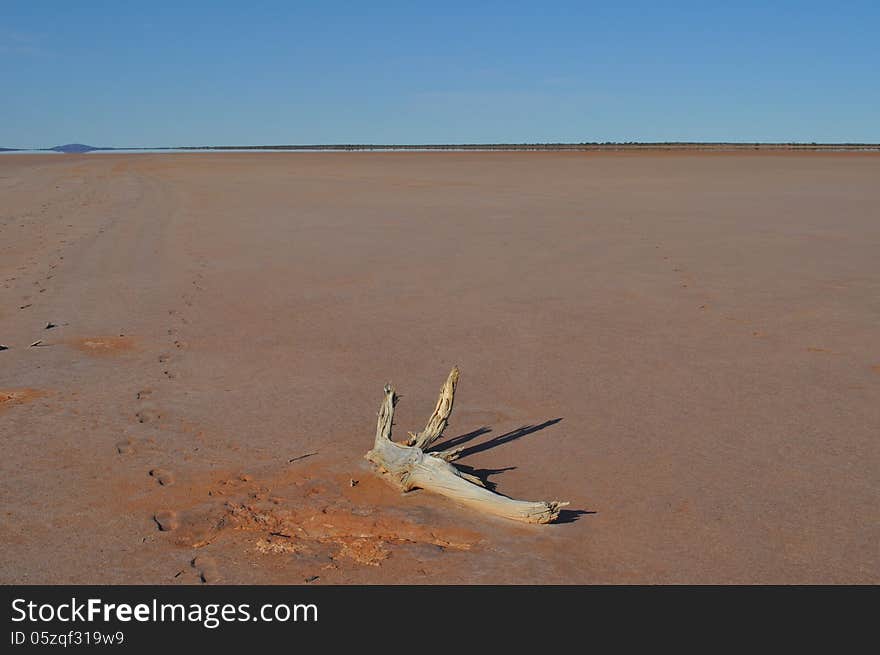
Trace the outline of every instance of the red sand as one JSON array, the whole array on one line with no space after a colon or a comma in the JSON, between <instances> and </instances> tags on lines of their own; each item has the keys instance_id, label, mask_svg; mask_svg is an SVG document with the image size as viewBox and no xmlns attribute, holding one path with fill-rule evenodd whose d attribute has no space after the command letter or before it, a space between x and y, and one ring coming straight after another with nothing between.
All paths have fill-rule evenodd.
<instances>
[{"instance_id":1,"label":"red sand","mask_svg":"<svg viewBox=\"0 0 880 655\"><path fill-rule=\"evenodd\" d=\"M0 583L564 583L878 583L880 567L880 154L760 153L329 153L1 156L0 168L0 344L0 431L4 452L0 470ZM452 364L463 370L448 438L480 431L462 464L492 470L500 492L518 498L571 500L569 523L525 527L482 516L420 491L402 496L373 476L361 457L371 444L383 384L391 379L402 393L396 434L421 427Z\"/></svg>"}]
</instances>

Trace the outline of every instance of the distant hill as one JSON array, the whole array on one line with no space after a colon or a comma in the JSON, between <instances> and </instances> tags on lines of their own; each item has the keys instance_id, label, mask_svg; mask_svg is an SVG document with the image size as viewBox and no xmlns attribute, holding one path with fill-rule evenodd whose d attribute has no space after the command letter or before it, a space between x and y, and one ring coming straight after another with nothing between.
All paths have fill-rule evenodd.
<instances>
[{"instance_id":1,"label":"distant hill","mask_svg":"<svg viewBox=\"0 0 880 655\"><path fill-rule=\"evenodd\" d=\"M56 146L48 149L53 151L67 153L83 153L102 149L100 148L83 144L75 143L69 144Z\"/></svg>"},{"instance_id":2,"label":"distant hill","mask_svg":"<svg viewBox=\"0 0 880 655\"><path fill-rule=\"evenodd\" d=\"M10 148L0 147L0 151L5 151L3 152L10 151L15 151L20 150L15 148Z\"/></svg>"}]
</instances>

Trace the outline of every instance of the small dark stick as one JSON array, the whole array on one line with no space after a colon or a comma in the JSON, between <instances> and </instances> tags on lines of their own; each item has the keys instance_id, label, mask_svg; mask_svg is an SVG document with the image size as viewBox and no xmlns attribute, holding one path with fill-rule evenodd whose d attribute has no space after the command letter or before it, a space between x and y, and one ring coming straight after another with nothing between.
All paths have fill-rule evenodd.
<instances>
[{"instance_id":1,"label":"small dark stick","mask_svg":"<svg viewBox=\"0 0 880 655\"><path fill-rule=\"evenodd\" d=\"M317 454L317 450L313 452L302 455L292 458L288 460L288 463L290 463L304 459L313 456Z\"/></svg>"}]
</instances>

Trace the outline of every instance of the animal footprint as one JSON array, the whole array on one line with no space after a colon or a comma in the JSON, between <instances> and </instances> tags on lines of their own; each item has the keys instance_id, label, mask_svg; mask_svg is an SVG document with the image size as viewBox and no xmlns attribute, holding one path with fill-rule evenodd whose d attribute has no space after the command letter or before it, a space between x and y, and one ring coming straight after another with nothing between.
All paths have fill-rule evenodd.
<instances>
[{"instance_id":1,"label":"animal footprint","mask_svg":"<svg viewBox=\"0 0 880 655\"><path fill-rule=\"evenodd\" d=\"M157 525L160 531L167 532L173 531L179 527L180 523L176 512L172 510L161 510L155 513L153 518Z\"/></svg>"},{"instance_id":2,"label":"animal footprint","mask_svg":"<svg viewBox=\"0 0 880 655\"><path fill-rule=\"evenodd\" d=\"M118 442L116 445L117 452L120 454L130 454L135 452L134 443L129 439L127 440Z\"/></svg>"},{"instance_id":3,"label":"animal footprint","mask_svg":"<svg viewBox=\"0 0 880 655\"><path fill-rule=\"evenodd\" d=\"M196 556L191 562L191 566L198 571L199 576L203 583L210 584L216 583L220 581L220 576L216 561L212 558L203 556Z\"/></svg>"},{"instance_id":4,"label":"animal footprint","mask_svg":"<svg viewBox=\"0 0 880 655\"><path fill-rule=\"evenodd\" d=\"M155 421L161 418L161 414L156 409L145 407L135 413L136 420L141 424Z\"/></svg>"},{"instance_id":5,"label":"animal footprint","mask_svg":"<svg viewBox=\"0 0 880 655\"><path fill-rule=\"evenodd\" d=\"M169 486L173 484L175 480L174 475L170 472L160 468L149 470L149 475L155 478L161 486Z\"/></svg>"}]
</instances>

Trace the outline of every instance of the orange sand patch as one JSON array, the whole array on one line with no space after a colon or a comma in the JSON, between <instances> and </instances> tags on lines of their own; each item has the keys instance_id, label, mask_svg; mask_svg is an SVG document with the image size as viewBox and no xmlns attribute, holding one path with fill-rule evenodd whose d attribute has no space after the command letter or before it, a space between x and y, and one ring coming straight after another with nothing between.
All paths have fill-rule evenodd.
<instances>
[{"instance_id":1,"label":"orange sand patch","mask_svg":"<svg viewBox=\"0 0 880 655\"><path fill-rule=\"evenodd\" d=\"M395 547L410 545L434 546L442 550L469 551L483 539L478 534L455 526L423 524L382 506L381 493L365 481L363 495L355 503L346 491L350 490L349 481L330 476L323 478L312 477L321 472L304 468L297 472L287 472L275 478L259 479L246 474L194 476L181 483L180 488L163 489L161 496L140 496L129 501L127 510L144 511L158 500L164 508L153 511L153 519L174 545L187 548L203 548L235 533L253 535L250 548L261 555L286 554L309 555L321 553L340 563L377 566L391 555ZM194 497L208 500L193 506Z\"/></svg>"},{"instance_id":2,"label":"orange sand patch","mask_svg":"<svg viewBox=\"0 0 880 655\"><path fill-rule=\"evenodd\" d=\"M375 511L371 508L315 507L280 508L256 504L229 504L225 506L224 525L237 530L258 531L269 536L257 541L257 549L265 553L283 543L282 552L288 551L308 552L319 544L335 547L334 559L344 558L360 564L375 566L391 555L390 547L403 544L428 544L451 550L470 550L477 540L476 535L461 530L422 525Z\"/></svg>"},{"instance_id":3,"label":"orange sand patch","mask_svg":"<svg viewBox=\"0 0 880 655\"><path fill-rule=\"evenodd\" d=\"M0 412L4 411L12 406L27 403L46 394L45 392L37 389L26 388L22 389L10 389L0 390Z\"/></svg>"},{"instance_id":4,"label":"orange sand patch","mask_svg":"<svg viewBox=\"0 0 880 655\"><path fill-rule=\"evenodd\" d=\"M80 350L87 353L97 355L114 355L124 352L134 350L135 344L133 337L120 336L114 337L110 336L106 337L95 337L83 338L72 341L71 345Z\"/></svg>"}]
</instances>

